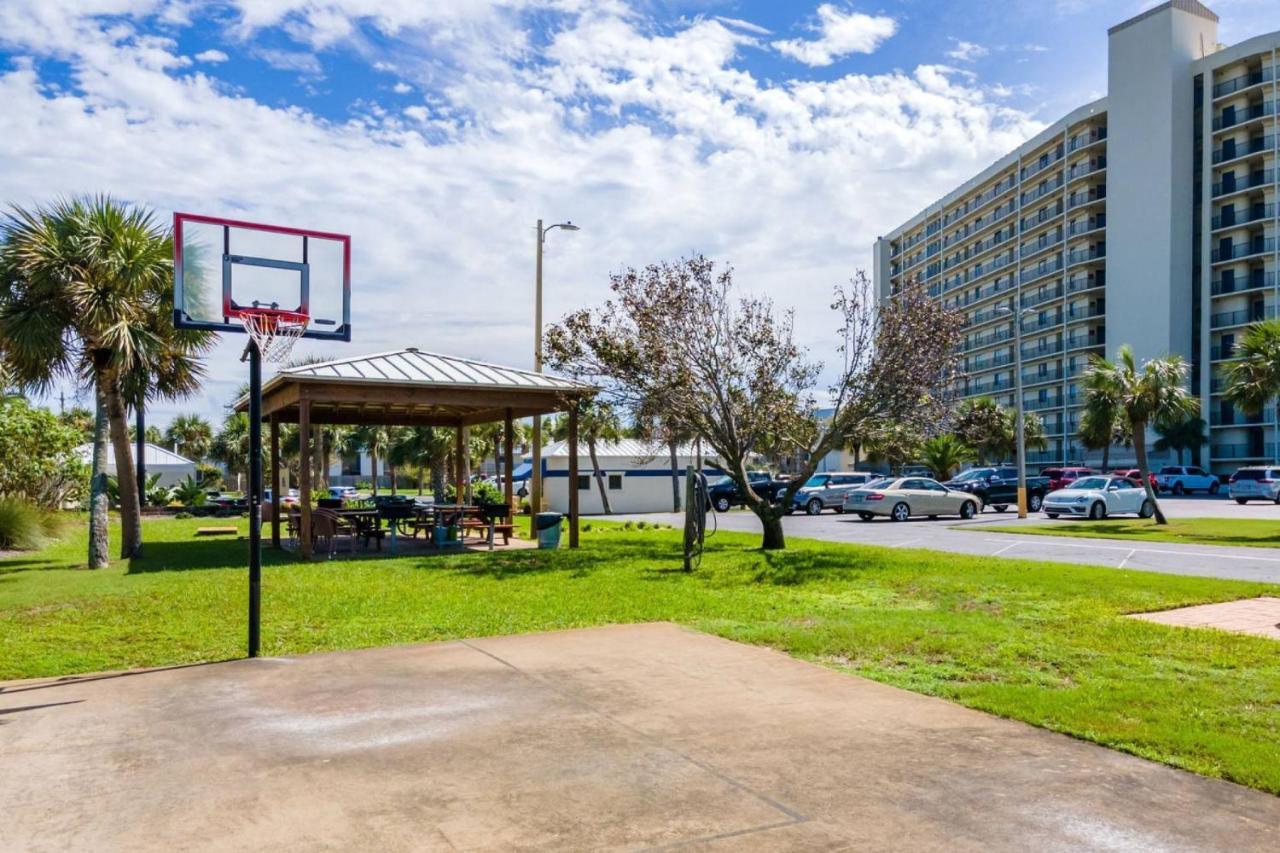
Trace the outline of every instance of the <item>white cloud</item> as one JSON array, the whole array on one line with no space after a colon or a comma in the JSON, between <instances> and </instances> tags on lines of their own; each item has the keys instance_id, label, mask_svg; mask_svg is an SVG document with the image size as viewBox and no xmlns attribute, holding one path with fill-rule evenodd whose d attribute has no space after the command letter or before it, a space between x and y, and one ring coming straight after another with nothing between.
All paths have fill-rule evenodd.
<instances>
[{"instance_id":1,"label":"white cloud","mask_svg":"<svg viewBox=\"0 0 1280 853\"><path fill-rule=\"evenodd\" d=\"M897 30L897 22L891 17L869 15L853 11L843 11L833 4L825 3L817 8L818 23L815 28L819 35L815 40L795 39L773 41L773 46L780 52L798 61L811 66L826 66L845 56L855 53L869 54L875 52L882 42L893 36Z\"/></svg>"},{"instance_id":2,"label":"white cloud","mask_svg":"<svg viewBox=\"0 0 1280 853\"><path fill-rule=\"evenodd\" d=\"M955 41L955 47L946 53L947 57L958 61L962 61L966 62L987 56L991 52L988 48L979 44L963 40L952 39Z\"/></svg>"},{"instance_id":3,"label":"white cloud","mask_svg":"<svg viewBox=\"0 0 1280 853\"><path fill-rule=\"evenodd\" d=\"M194 58L196 61L211 64L217 64L229 61L229 55L220 50L214 49L210 49L195 54Z\"/></svg>"},{"instance_id":4,"label":"white cloud","mask_svg":"<svg viewBox=\"0 0 1280 853\"><path fill-rule=\"evenodd\" d=\"M742 70L739 53L758 42L750 30L703 18L660 31L627 9L602 13L594 7L565 15L533 62L490 50L488 25L430 36L408 28L385 61L423 93L423 102L395 112L364 103L350 120L328 121L297 105L268 104L217 79L209 66L184 67L173 42L76 16L0 31L25 53L65 57L73 84L53 91L35 63L0 69L0 176L7 201L30 205L65 194L104 191L166 212L185 209L352 233L354 244L354 341L348 346L303 342L303 353L335 356L409 345L518 365L531 363L533 221L572 219L584 230L550 237L546 262L546 317L602 300L610 271L697 251L734 263L741 286L796 307L798 333L817 358L833 359L829 289L869 262L873 240L1040 128L1030 117L991 99L982 85L939 65L911 71L765 82ZM211 359L206 396L185 407L213 417L244 377L239 340L227 339ZM455 74L432 86L438 44L457 49ZM505 50L528 37L509 33L498 38ZM507 16L501 27L518 29L520 18Z\"/></svg>"},{"instance_id":5,"label":"white cloud","mask_svg":"<svg viewBox=\"0 0 1280 853\"><path fill-rule=\"evenodd\" d=\"M257 49L252 54L277 70L297 72L309 76L322 76L323 70L320 61L314 54L304 52L275 49Z\"/></svg>"},{"instance_id":6,"label":"white cloud","mask_svg":"<svg viewBox=\"0 0 1280 853\"><path fill-rule=\"evenodd\" d=\"M407 94L412 91L412 87L403 82L397 82L393 87L393 91L397 94Z\"/></svg>"}]
</instances>

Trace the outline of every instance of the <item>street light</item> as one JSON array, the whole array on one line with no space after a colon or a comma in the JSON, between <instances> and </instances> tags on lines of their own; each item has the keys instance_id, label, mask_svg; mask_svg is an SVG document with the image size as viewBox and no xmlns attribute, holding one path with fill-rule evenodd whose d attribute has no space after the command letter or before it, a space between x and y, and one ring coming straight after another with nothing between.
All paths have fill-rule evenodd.
<instances>
[{"instance_id":1,"label":"street light","mask_svg":"<svg viewBox=\"0 0 1280 853\"><path fill-rule=\"evenodd\" d=\"M1002 306L995 308L995 314L1009 314L1013 319L1015 338L1015 392L1016 414L1016 445L1018 484L1017 496L1018 518L1027 518L1027 496L1022 373L1021 334L1022 317L1029 313L1035 313L1031 308L1016 309L1015 298L1011 296L1007 307Z\"/></svg>"},{"instance_id":2,"label":"street light","mask_svg":"<svg viewBox=\"0 0 1280 853\"><path fill-rule=\"evenodd\" d=\"M537 373L542 373L542 288L543 248L547 233L557 228L571 232L581 230L570 221L543 227L543 220L539 219L536 225L535 325L534 368ZM542 486L541 467L541 415L534 416L532 436L532 454L530 500L531 516L541 511ZM576 484L570 484L569 488L576 488Z\"/></svg>"}]
</instances>

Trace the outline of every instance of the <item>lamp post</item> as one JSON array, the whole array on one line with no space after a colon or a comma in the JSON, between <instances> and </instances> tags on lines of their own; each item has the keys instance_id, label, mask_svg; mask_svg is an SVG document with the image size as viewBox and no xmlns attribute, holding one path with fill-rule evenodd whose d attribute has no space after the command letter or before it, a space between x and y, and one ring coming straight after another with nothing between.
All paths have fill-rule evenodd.
<instances>
[{"instance_id":1,"label":"lamp post","mask_svg":"<svg viewBox=\"0 0 1280 853\"><path fill-rule=\"evenodd\" d=\"M1015 297L1011 296L1008 307L998 307L995 312L1010 314L1013 320L1015 344L1015 393L1016 415L1016 446L1018 483L1017 492L1017 510L1019 518L1027 518L1027 488L1022 373L1021 332L1022 317L1028 313L1033 313L1030 308L1017 309Z\"/></svg>"},{"instance_id":2,"label":"lamp post","mask_svg":"<svg viewBox=\"0 0 1280 853\"><path fill-rule=\"evenodd\" d=\"M542 373L542 306L543 248L547 233L557 228L567 231L579 231L579 227L568 221L544 227L543 220L538 219L536 225L535 319L534 370L538 373ZM532 516L541 511L542 491L541 453L542 446L541 427L541 415L534 416L532 435L532 462L530 476L530 510ZM576 488L576 484L570 484L570 488Z\"/></svg>"}]
</instances>

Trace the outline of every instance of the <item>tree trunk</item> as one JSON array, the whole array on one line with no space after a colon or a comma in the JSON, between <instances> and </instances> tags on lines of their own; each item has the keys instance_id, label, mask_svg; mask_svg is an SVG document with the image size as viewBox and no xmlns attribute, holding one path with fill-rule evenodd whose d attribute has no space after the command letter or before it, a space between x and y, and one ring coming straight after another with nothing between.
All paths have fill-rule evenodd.
<instances>
[{"instance_id":1,"label":"tree trunk","mask_svg":"<svg viewBox=\"0 0 1280 853\"><path fill-rule=\"evenodd\" d=\"M1108 471L1109 467L1109 459L1111 446L1109 441L1103 448L1103 454L1102 458L1101 469L1104 473Z\"/></svg>"},{"instance_id":2,"label":"tree trunk","mask_svg":"<svg viewBox=\"0 0 1280 853\"><path fill-rule=\"evenodd\" d=\"M110 435L116 462L119 509L121 520L121 559L127 559L141 555L141 503L128 428L127 415L121 394L107 382L104 391Z\"/></svg>"},{"instance_id":3,"label":"tree trunk","mask_svg":"<svg viewBox=\"0 0 1280 853\"><path fill-rule=\"evenodd\" d=\"M671 468L673 507L673 512L679 513L681 509L680 486L680 478L678 466L678 445L677 441L673 439L668 442L669 453Z\"/></svg>"},{"instance_id":4,"label":"tree trunk","mask_svg":"<svg viewBox=\"0 0 1280 853\"><path fill-rule=\"evenodd\" d=\"M88 567L92 569L105 568L109 563L108 502L107 461L109 429L104 398L101 388L95 383L96 412L90 486L90 509L88 559Z\"/></svg>"},{"instance_id":5,"label":"tree trunk","mask_svg":"<svg viewBox=\"0 0 1280 853\"><path fill-rule=\"evenodd\" d=\"M321 494L327 494L328 488L328 449L325 440L324 427L312 427L311 431L313 439L313 452L312 457L314 469L312 475L312 482Z\"/></svg>"},{"instance_id":6,"label":"tree trunk","mask_svg":"<svg viewBox=\"0 0 1280 853\"><path fill-rule=\"evenodd\" d=\"M424 467L420 465L417 472L417 492L418 496L422 496L424 493L424 485L425 471Z\"/></svg>"},{"instance_id":7,"label":"tree trunk","mask_svg":"<svg viewBox=\"0 0 1280 853\"><path fill-rule=\"evenodd\" d=\"M463 426L462 431L462 471L463 483L459 484L459 503L472 504L471 475L470 438L469 427ZM465 499L461 498L465 490Z\"/></svg>"},{"instance_id":8,"label":"tree trunk","mask_svg":"<svg viewBox=\"0 0 1280 853\"><path fill-rule=\"evenodd\" d=\"M371 446L369 450L371 462L372 476L371 486L372 496L376 497L378 494L378 458L376 446Z\"/></svg>"},{"instance_id":9,"label":"tree trunk","mask_svg":"<svg viewBox=\"0 0 1280 853\"><path fill-rule=\"evenodd\" d=\"M602 504L604 514L608 515L612 514L611 508L607 492L606 475L600 468L597 457L596 443L594 438L588 438L587 444L593 471L593 476L596 481Z\"/></svg>"},{"instance_id":10,"label":"tree trunk","mask_svg":"<svg viewBox=\"0 0 1280 853\"><path fill-rule=\"evenodd\" d=\"M1150 474L1145 441L1145 424L1136 422L1133 425L1133 439L1136 459L1142 483L1148 499L1153 503L1155 520L1158 525L1167 525L1167 520L1163 513L1151 484Z\"/></svg>"},{"instance_id":11,"label":"tree trunk","mask_svg":"<svg viewBox=\"0 0 1280 853\"><path fill-rule=\"evenodd\" d=\"M397 492L397 467L393 464L388 464L388 468L390 479L390 491L392 496L396 496Z\"/></svg>"},{"instance_id":12,"label":"tree trunk","mask_svg":"<svg viewBox=\"0 0 1280 853\"><path fill-rule=\"evenodd\" d=\"M763 550L784 550L786 545L781 516L776 511L756 512L761 521L763 529L763 534L761 546Z\"/></svg>"}]
</instances>

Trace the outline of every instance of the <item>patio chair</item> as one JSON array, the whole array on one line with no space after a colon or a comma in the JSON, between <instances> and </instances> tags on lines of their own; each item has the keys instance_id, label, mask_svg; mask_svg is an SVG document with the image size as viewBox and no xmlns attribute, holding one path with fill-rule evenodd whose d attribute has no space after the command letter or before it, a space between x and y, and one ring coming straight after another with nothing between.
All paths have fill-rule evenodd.
<instances>
[{"instance_id":1,"label":"patio chair","mask_svg":"<svg viewBox=\"0 0 1280 853\"><path fill-rule=\"evenodd\" d=\"M336 554L337 539L340 535L348 537L350 554L355 554L357 534L356 528L349 520L344 518L333 510L316 508L312 512L312 532L313 540L324 540L327 544L330 559Z\"/></svg>"}]
</instances>

